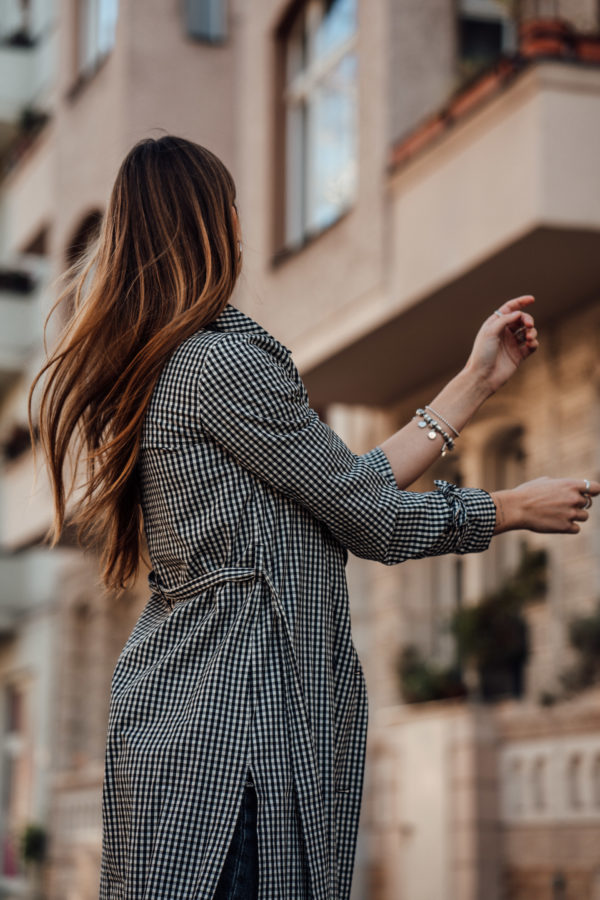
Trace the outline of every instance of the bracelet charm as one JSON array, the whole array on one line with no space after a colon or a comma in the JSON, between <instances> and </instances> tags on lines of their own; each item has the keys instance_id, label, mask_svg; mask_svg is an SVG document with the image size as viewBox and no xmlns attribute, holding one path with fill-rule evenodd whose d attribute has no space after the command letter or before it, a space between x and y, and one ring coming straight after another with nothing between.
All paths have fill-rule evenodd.
<instances>
[{"instance_id":1,"label":"bracelet charm","mask_svg":"<svg viewBox=\"0 0 600 900\"><path fill-rule=\"evenodd\" d=\"M454 439L441 427L439 423L428 414L424 409L420 408L416 410L416 414L422 417L422 421L417 423L419 428L425 428L429 427L428 438L433 441L438 434L442 437L443 443L441 453L442 457L445 456L447 451L451 451L454 446ZM449 425L452 430L456 430Z\"/></svg>"},{"instance_id":2,"label":"bracelet charm","mask_svg":"<svg viewBox=\"0 0 600 900\"><path fill-rule=\"evenodd\" d=\"M425 409L428 410L436 416L446 425L447 425L456 436L459 437L459 432L445 419L430 406L426 404Z\"/></svg>"}]
</instances>

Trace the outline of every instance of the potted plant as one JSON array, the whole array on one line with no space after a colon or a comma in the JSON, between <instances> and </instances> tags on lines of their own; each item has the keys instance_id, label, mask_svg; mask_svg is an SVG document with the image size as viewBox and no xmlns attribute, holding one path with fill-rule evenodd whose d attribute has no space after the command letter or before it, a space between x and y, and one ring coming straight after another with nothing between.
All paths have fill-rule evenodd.
<instances>
[{"instance_id":1,"label":"potted plant","mask_svg":"<svg viewBox=\"0 0 600 900\"><path fill-rule=\"evenodd\" d=\"M411 644L406 646L402 649L398 662L398 672L403 699L407 703L417 703L465 696L467 691L459 670L455 667L438 666L424 660L418 648Z\"/></svg>"},{"instance_id":2,"label":"potted plant","mask_svg":"<svg viewBox=\"0 0 600 900\"><path fill-rule=\"evenodd\" d=\"M525 605L544 596L547 588L547 552L543 549L531 550L523 543L518 567L496 590L487 595L476 605L462 608L455 613L450 625L456 640L459 660L470 674L468 681L472 693L479 693L484 701L490 701L503 696L520 697L523 692L523 676L530 649L528 625L522 611ZM478 680L477 691L473 690L474 673Z\"/></svg>"},{"instance_id":3,"label":"potted plant","mask_svg":"<svg viewBox=\"0 0 600 900\"><path fill-rule=\"evenodd\" d=\"M568 630L569 642L577 654L577 661L570 667L564 670L560 677L563 688L568 696L600 682L600 600L596 609L591 615L583 615L572 618Z\"/></svg>"},{"instance_id":4,"label":"potted plant","mask_svg":"<svg viewBox=\"0 0 600 900\"><path fill-rule=\"evenodd\" d=\"M38 823L30 822L25 825L21 834L20 846L21 856L31 883L31 897L35 900L40 900L43 896L43 864L46 858L47 842L47 833L45 827Z\"/></svg>"}]
</instances>

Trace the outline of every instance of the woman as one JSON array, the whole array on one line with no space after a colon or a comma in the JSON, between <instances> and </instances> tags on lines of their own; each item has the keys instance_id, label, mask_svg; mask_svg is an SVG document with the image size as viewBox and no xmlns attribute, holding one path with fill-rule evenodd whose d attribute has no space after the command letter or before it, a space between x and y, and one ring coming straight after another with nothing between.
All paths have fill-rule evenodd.
<instances>
[{"instance_id":1,"label":"woman","mask_svg":"<svg viewBox=\"0 0 600 900\"><path fill-rule=\"evenodd\" d=\"M136 574L144 535L150 556L150 596L117 661L112 680L103 790L102 900L245 898L342 900L349 897L361 800L367 721L366 681L351 636L345 568L348 552L392 566L410 558L484 551L495 533L513 528L576 534L600 483L583 479L543 477L495 494L438 480L435 491L418 493L405 490L453 440L485 399L499 389L538 345L529 295L507 301L482 323L466 366L405 426L366 454L355 455L313 409L288 348L229 301L240 271L241 247L233 180L224 165L208 150L180 137L139 140L120 165L98 241L72 275L65 293L74 297L74 315L42 372L46 377L39 413L40 434L53 484L56 512L52 541L57 542L65 520L64 466L74 438L88 461L74 518L83 538L101 545L105 586L121 590Z\"/></svg>"}]
</instances>

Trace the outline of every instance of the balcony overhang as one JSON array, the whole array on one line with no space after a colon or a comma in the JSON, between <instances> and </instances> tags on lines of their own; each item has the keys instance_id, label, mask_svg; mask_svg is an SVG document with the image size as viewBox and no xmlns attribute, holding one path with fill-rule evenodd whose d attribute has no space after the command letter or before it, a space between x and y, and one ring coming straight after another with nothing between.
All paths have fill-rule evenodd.
<instances>
[{"instance_id":1,"label":"balcony overhang","mask_svg":"<svg viewBox=\"0 0 600 900\"><path fill-rule=\"evenodd\" d=\"M532 308L542 340L544 325L595 297L600 287L600 180L596 163L600 157L600 65L539 59L505 84L502 89L464 115L391 172L388 186L390 258L386 284L344 313L343 321L322 322L296 346L294 356L314 405L338 402L384 405L464 364L480 323L504 300L530 292L537 298Z\"/></svg>"}]
</instances>

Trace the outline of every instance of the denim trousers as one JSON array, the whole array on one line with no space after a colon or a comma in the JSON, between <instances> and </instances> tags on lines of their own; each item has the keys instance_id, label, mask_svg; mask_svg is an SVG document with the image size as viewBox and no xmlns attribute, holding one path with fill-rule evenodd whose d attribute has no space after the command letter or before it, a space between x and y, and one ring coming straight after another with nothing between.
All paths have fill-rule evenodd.
<instances>
[{"instance_id":1,"label":"denim trousers","mask_svg":"<svg viewBox=\"0 0 600 900\"><path fill-rule=\"evenodd\" d=\"M258 893L258 857L257 834L257 797L249 772L248 774L236 826L213 900L256 900Z\"/></svg>"}]
</instances>

